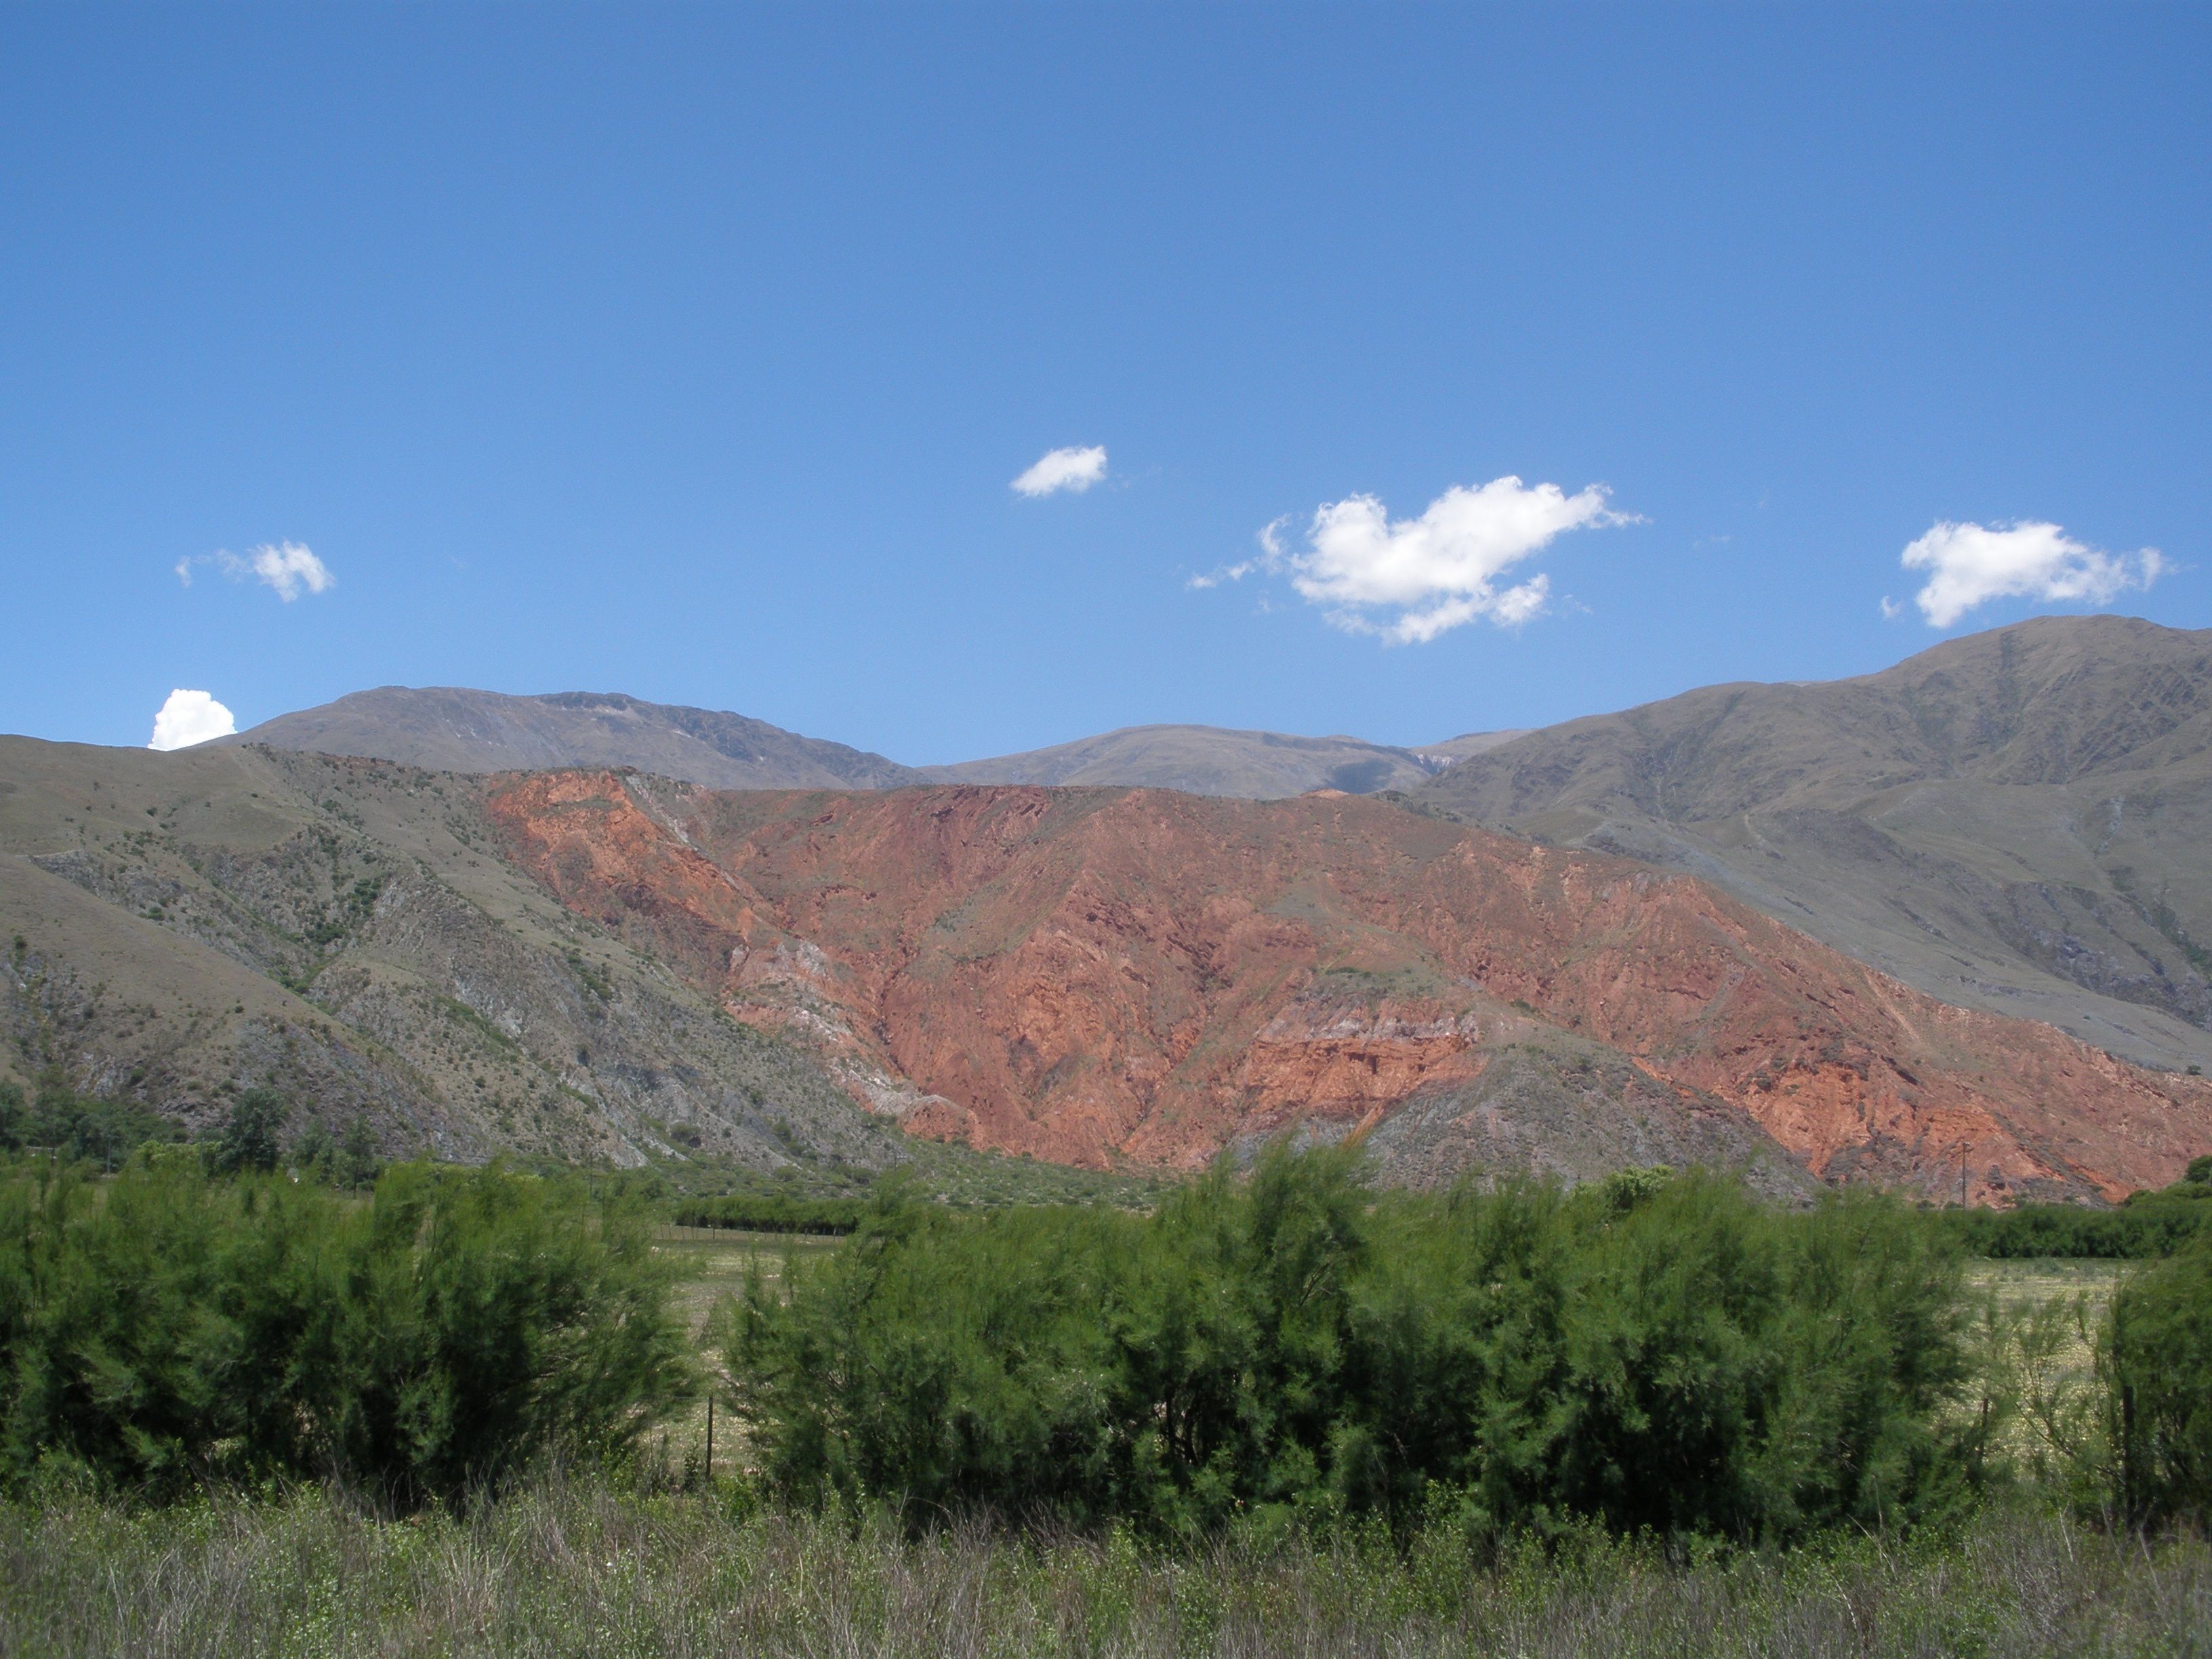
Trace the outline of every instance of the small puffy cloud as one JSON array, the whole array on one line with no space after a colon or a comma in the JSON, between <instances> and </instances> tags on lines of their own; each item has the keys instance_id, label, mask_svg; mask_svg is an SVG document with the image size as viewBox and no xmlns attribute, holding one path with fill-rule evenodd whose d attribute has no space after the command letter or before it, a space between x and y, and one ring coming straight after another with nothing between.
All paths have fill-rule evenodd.
<instances>
[{"instance_id":1,"label":"small puffy cloud","mask_svg":"<svg viewBox=\"0 0 2212 1659\"><path fill-rule=\"evenodd\" d=\"M1190 579L1190 586L1209 587L1260 571L1286 574L1302 598L1328 608L1331 623L1349 631L1376 634L1395 643L1424 642L1480 617L1501 626L1516 626L1542 613L1551 598L1548 576L1540 572L1507 586L1507 573L1567 531L1637 522L1635 516L1612 511L1605 486L1591 485L1571 495L1552 483L1529 486L1508 475L1478 487L1455 486L1432 502L1419 519L1392 520L1378 498L1360 494L1318 508L1309 529L1307 550L1294 553L1283 545L1280 520L1260 532L1261 554L1251 559Z\"/></svg>"},{"instance_id":2,"label":"small puffy cloud","mask_svg":"<svg viewBox=\"0 0 2212 1659\"><path fill-rule=\"evenodd\" d=\"M163 751L183 748L234 733L236 729L233 712L203 690L173 689L156 714L148 748Z\"/></svg>"},{"instance_id":3,"label":"small puffy cloud","mask_svg":"<svg viewBox=\"0 0 2212 1659\"><path fill-rule=\"evenodd\" d=\"M264 545L252 550L249 561L251 574L276 591L281 599L289 604L302 590L320 594L333 585L335 579L322 561L306 545L287 542L276 546Z\"/></svg>"},{"instance_id":4,"label":"small puffy cloud","mask_svg":"<svg viewBox=\"0 0 2212 1659\"><path fill-rule=\"evenodd\" d=\"M1105 478L1107 468L1107 450L1103 447L1056 448L1044 455L1011 483L1011 489L1025 496L1038 497L1062 491L1082 492Z\"/></svg>"},{"instance_id":5,"label":"small puffy cloud","mask_svg":"<svg viewBox=\"0 0 2212 1659\"><path fill-rule=\"evenodd\" d=\"M264 544L251 549L244 558L223 550L210 555L180 559L174 570L185 586L191 585L194 566L212 563L234 581L251 576L272 588L284 603L291 603L304 591L319 595L335 585L335 577L323 561L306 545L288 541L276 544Z\"/></svg>"},{"instance_id":6,"label":"small puffy cloud","mask_svg":"<svg viewBox=\"0 0 2212 1659\"><path fill-rule=\"evenodd\" d=\"M2069 538L2057 524L2017 520L1989 527L1975 523L1940 522L1905 548L1900 560L1905 569L1929 571L1929 579L1913 598L1929 625L1948 628L1970 611L1998 598L2023 597L2050 602L2081 601L2105 604L2123 592L2148 588L2166 568L2162 554L2152 548L2115 556Z\"/></svg>"}]
</instances>

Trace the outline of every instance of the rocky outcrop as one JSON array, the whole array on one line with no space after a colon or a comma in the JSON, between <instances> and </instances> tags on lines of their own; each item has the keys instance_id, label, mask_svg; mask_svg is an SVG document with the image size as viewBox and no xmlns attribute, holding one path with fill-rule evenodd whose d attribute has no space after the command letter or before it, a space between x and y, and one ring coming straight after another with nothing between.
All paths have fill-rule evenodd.
<instances>
[{"instance_id":1,"label":"rocky outcrop","mask_svg":"<svg viewBox=\"0 0 2212 1659\"><path fill-rule=\"evenodd\" d=\"M1521 1069L1564 1066L1562 1040L1592 1045L1621 1086L1560 1085L1575 1099L1611 1098L1646 1129L1570 1136L1561 1118L1544 1133L1595 1159L1644 1146L1779 1148L1819 1177L1877 1180L1994 1202L2031 1194L2112 1195L2174 1178L2187 1157L2212 1148L2212 1087L2124 1065L2048 1027L1941 1004L1683 875L1522 842L1352 798L1236 802L1147 791L947 788L879 794L726 794L602 771L501 779L484 800L507 854L568 905L676 964L741 1020L814 1042L872 1107L893 1098L906 1128L1072 1163L1194 1166L1243 1137L1299 1123L1374 1135L1417 1100L1427 1122L1511 1048ZM1423 1145L1510 1145L1462 1110Z\"/></svg>"}]
</instances>

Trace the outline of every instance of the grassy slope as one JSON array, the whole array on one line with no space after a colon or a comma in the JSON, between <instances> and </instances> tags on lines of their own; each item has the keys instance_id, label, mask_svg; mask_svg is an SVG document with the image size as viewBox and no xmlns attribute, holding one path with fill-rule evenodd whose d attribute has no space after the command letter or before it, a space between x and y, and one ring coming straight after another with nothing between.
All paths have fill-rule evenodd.
<instances>
[{"instance_id":1,"label":"grassy slope","mask_svg":"<svg viewBox=\"0 0 2212 1659\"><path fill-rule=\"evenodd\" d=\"M2212 1062L2212 636L2112 617L2048 618L1948 643L1876 676L1820 684L1726 685L1537 732L1470 759L1413 793L1413 804L1542 839L1645 858L1700 874L1818 938L1951 1002L2049 1021L2093 1044L2153 1066Z\"/></svg>"},{"instance_id":2,"label":"grassy slope","mask_svg":"<svg viewBox=\"0 0 2212 1659\"><path fill-rule=\"evenodd\" d=\"M0 738L0 1025L11 1073L58 1063L80 1086L126 1094L198 1127L221 1115L229 1094L271 1077L332 1122L367 1116L387 1149L477 1158L502 1148L549 1157L632 1162L675 1152L679 1127L704 1151L758 1170L821 1163L876 1170L904 1156L902 1138L860 1111L798 1052L749 1030L588 919L570 915L490 852L471 781L382 764L228 748L161 755Z\"/></svg>"}]
</instances>

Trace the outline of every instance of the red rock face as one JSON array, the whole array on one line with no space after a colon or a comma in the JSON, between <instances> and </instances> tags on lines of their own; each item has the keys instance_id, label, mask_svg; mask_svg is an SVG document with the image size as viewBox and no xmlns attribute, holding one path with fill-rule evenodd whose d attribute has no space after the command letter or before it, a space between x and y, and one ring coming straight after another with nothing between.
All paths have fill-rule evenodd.
<instances>
[{"instance_id":1,"label":"red rock face","mask_svg":"<svg viewBox=\"0 0 2212 1659\"><path fill-rule=\"evenodd\" d=\"M1523 843L1352 797L1248 803L1149 791L951 788L856 794L717 793L604 773L534 774L493 784L486 802L514 856L572 908L617 924L721 995L732 1015L815 1042L868 1105L901 1115L909 1130L1070 1162L1198 1165L1237 1136L1310 1117L1370 1123L1418 1089L1474 1076L1501 1036L1545 1023L1624 1050L1648 1073L1732 1102L1817 1175L1915 1184L1991 1201L2039 1191L2120 1192L2176 1178L2187 1157L2212 1149L2212 1086L2129 1067L2054 1030L1941 1005L1682 876Z\"/></svg>"}]
</instances>

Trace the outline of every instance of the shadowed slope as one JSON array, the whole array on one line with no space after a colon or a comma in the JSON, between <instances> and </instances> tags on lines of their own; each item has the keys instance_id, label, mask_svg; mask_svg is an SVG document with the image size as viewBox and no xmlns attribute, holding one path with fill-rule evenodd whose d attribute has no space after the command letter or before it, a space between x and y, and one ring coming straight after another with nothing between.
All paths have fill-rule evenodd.
<instances>
[{"instance_id":1,"label":"shadowed slope","mask_svg":"<svg viewBox=\"0 0 2212 1659\"><path fill-rule=\"evenodd\" d=\"M358 1115L388 1149L477 1160L502 1151L635 1164L651 1151L704 1150L764 1170L809 1157L880 1167L902 1155L898 1139L857 1109L805 1054L728 1020L707 998L557 905L489 850L477 781L380 763L206 746L169 755L0 738L0 1078L27 1082L50 1066L87 1092L125 1097L199 1128L223 1115L237 1091L272 1081L309 1115L339 1128Z\"/></svg>"}]
</instances>

